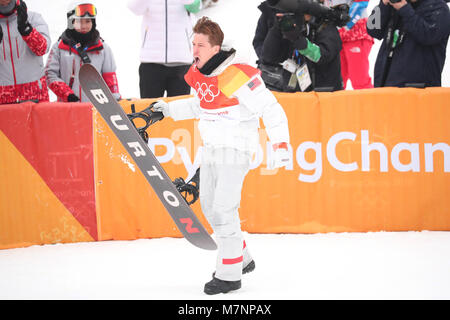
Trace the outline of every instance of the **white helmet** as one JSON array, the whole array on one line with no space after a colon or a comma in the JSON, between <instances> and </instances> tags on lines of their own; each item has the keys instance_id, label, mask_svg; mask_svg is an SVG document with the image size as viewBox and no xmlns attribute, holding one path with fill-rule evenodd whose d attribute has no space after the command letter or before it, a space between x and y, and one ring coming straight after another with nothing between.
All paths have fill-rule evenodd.
<instances>
[{"instance_id":1,"label":"white helmet","mask_svg":"<svg viewBox=\"0 0 450 320\"><path fill-rule=\"evenodd\" d=\"M74 26L74 19L95 19L97 12L95 5L87 0L78 0L76 1L71 1L67 8L67 16L68 28L73 30Z\"/></svg>"}]
</instances>

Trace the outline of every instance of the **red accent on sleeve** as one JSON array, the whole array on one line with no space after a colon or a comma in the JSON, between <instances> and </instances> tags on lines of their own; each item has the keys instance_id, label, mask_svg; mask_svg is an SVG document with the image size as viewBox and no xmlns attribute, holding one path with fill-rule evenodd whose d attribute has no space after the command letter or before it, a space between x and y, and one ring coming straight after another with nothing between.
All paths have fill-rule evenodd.
<instances>
[{"instance_id":1,"label":"red accent on sleeve","mask_svg":"<svg viewBox=\"0 0 450 320\"><path fill-rule=\"evenodd\" d=\"M74 93L66 83L60 81L56 81L51 83L50 83L49 87L58 97L61 101L63 101L67 102L67 97L68 99L69 94Z\"/></svg>"},{"instance_id":2,"label":"red accent on sleeve","mask_svg":"<svg viewBox=\"0 0 450 320\"><path fill-rule=\"evenodd\" d=\"M103 73L102 76L104 79L109 88L112 93L119 93L118 82L117 77L115 72L111 72L107 73Z\"/></svg>"},{"instance_id":3,"label":"red accent on sleeve","mask_svg":"<svg viewBox=\"0 0 450 320\"><path fill-rule=\"evenodd\" d=\"M28 35L22 37L32 51L38 56L43 56L46 52L47 46L47 42L46 38L42 35L34 28L33 28L32 32Z\"/></svg>"},{"instance_id":4,"label":"red accent on sleeve","mask_svg":"<svg viewBox=\"0 0 450 320\"><path fill-rule=\"evenodd\" d=\"M273 149L274 151L278 149L284 149L288 150L288 146L286 142L281 142L283 143L278 143L273 145Z\"/></svg>"}]
</instances>

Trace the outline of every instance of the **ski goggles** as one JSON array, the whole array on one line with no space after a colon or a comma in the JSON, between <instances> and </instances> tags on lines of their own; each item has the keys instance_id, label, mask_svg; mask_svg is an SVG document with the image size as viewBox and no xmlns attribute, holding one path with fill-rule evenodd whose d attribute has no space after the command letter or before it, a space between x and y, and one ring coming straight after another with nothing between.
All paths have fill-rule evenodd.
<instances>
[{"instance_id":1,"label":"ski goggles","mask_svg":"<svg viewBox=\"0 0 450 320\"><path fill-rule=\"evenodd\" d=\"M96 17L97 11L96 7L92 4L80 4L82 5L78 5L75 9L75 16L78 17L83 17L87 16L92 17Z\"/></svg>"}]
</instances>

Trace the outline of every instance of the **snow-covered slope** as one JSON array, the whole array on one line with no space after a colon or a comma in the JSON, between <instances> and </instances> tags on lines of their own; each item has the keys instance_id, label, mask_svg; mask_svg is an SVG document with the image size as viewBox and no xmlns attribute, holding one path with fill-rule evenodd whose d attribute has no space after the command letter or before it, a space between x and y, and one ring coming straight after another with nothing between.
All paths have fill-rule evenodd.
<instances>
[{"instance_id":1,"label":"snow-covered slope","mask_svg":"<svg viewBox=\"0 0 450 320\"><path fill-rule=\"evenodd\" d=\"M215 264L215 252L197 249L183 239L160 239L128 241L118 241L38 246L0 251L0 299L194 299L273 299L450 299L450 232L414 232L382 233L353 233L302 235L269 235L247 234L246 241L256 262L256 271L243 276L241 290L226 295L206 296L203 292L203 284L210 280Z\"/></svg>"}]
</instances>

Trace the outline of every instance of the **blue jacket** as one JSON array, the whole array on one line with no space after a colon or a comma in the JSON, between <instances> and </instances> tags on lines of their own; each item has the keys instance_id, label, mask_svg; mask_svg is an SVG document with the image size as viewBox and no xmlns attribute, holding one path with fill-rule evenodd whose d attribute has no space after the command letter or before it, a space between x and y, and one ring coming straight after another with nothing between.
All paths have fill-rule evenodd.
<instances>
[{"instance_id":1,"label":"blue jacket","mask_svg":"<svg viewBox=\"0 0 450 320\"><path fill-rule=\"evenodd\" d=\"M389 5L385 5L381 2L373 11L367 22L367 29L369 34L376 39L383 40L376 61L374 73L374 87L387 86L403 87L408 83L423 83L427 86L441 86L441 76L446 56L446 48L450 32L450 15L449 8L444 0L420 0L415 3L409 3L397 11ZM390 67L388 62L389 46L387 40L389 29L398 30L397 44L393 52ZM386 72L386 80L383 86L382 79Z\"/></svg>"}]
</instances>

